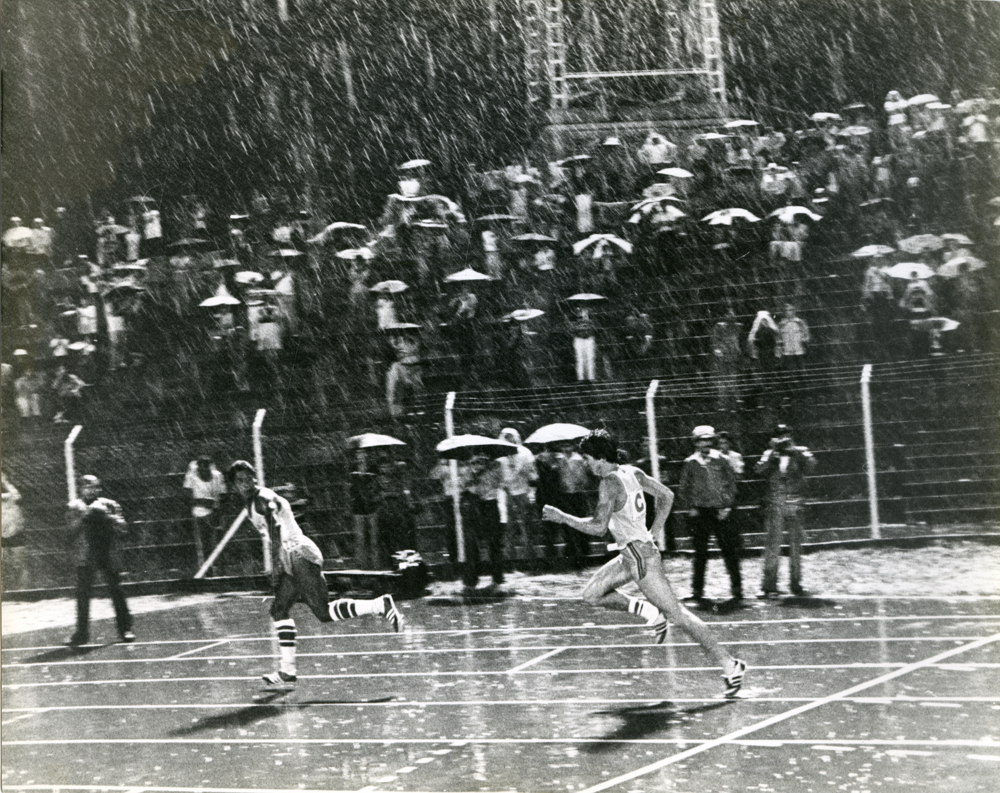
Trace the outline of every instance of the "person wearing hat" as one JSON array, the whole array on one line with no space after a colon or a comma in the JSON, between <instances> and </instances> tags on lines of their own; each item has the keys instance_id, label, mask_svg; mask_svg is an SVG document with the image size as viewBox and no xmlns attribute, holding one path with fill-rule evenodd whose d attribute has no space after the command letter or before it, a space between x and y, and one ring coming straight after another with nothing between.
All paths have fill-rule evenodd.
<instances>
[{"instance_id":1,"label":"person wearing hat","mask_svg":"<svg viewBox=\"0 0 1000 793\"><path fill-rule=\"evenodd\" d=\"M188 491L191 507L191 521L198 569L204 564L206 545L210 553L214 547L218 538L218 510L221 498L227 491L223 475L215 465L211 457L207 455L201 455L190 463L183 482L183 488Z\"/></svg>"},{"instance_id":2,"label":"person wearing hat","mask_svg":"<svg viewBox=\"0 0 1000 793\"><path fill-rule=\"evenodd\" d=\"M279 669L263 675L264 682L270 687L284 687L294 685L297 679L296 658L296 624L290 612L295 603L302 599L320 622L326 623L370 615L384 617L395 632L400 632L404 620L390 594L367 600L343 598L330 602L327 584L322 572L324 558L315 543L302 532L293 509L293 503L275 490L258 486L253 468L247 461L237 460L228 469L228 479L231 490L238 496L253 527L261 534L265 548L271 547L274 556L277 581L269 613L279 642Z\"/></svg>"},{"instance_id":3,"label":"person wearing hat","mask_svg":"<svg viewBox=\"0 0 1000 793\"><path fill-rule=\"evenodd\" d=\"M80 495L68 503L67 520L70 531L74 564L76 568L76 628L68 643L73 648L89 643L90 602L95 570L102 572L115 612L117 628L122 641L128 643L136 641L132 629L132 619L120 581L123 564L120 542L127 532L127 525L120 505L113 500L101 496L101 483L97 476L86 474L79 479Z\"/></svg>"},{"instance_id":4,"label":"person wearing hat","mask_svg":"<svg viewBox=\"0 0 1000 793\"><path fill-rule=\"evenodd\" d=\"M804 534L802 515L803 490L805 478L816 466L816 460L807 447L795 445L790 425L778 424L772 434L769 447L755 466L755 472L765 477L767 484L765 499L765 558L762 590L764 598L778 595L778 569L784 532L788 534L790 591L796 595L806 594L801 585L801 550Z\"/></svg>"},{"instance_id":5,"label":"person wearing hat","mask_svg":"<svg viewBox=\"0 0 1000 793\"><path fill-rule=\"evenodd\" d=\"M715 536L729 575L732 595L731 606L737 606L743 597L740 563L740 537L730 516L736 493L736 474L730 461L713 447L718 437L713 427L706 425L694 427L692 434L695 450L684 462L679 485L680 499L688 514L694 552L691 600L704 601L704 583L710 537Z\"/></svg>"},{"instance_id":6,"label":"person wearing hat","mask_svg":"<svg viewBox=\"0 0 1000 793\"><path fill-rule=\"evenodd\" d=\"M617 440L605 430L594 430L580 443L580 452L590 473L600 479L598 504L592 517L576 517L548 504L543 508L542 519L563 524L585 535L598 538L610 531L620 554L600 568L587 584L582 594L588 604L637 615L653 628L657 643L666 641L669 619L699 644L703 650L722 667L726 698L735 697L741 688L747 664L729 654L717 641L704 623L680 604L663 570L661 554L654 541L654 535L661 533L674 501L673 491L635 466L619 464L620 452ZM651 527L646 526L646 494L655 499L656 515ZM627 596L617 590L630 582L635 584L646 599Z\"/></svg>"}]
</instances>

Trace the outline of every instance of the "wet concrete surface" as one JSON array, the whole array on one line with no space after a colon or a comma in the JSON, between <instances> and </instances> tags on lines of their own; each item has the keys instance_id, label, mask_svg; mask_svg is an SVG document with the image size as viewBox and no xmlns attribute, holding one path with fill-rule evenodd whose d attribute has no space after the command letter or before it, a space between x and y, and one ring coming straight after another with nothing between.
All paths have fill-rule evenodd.
<instances>
[{"instance_id":1,"label":"wet concrete surface","mask_svg":"<svg viewBox=\"0 0 1000 793\"><path fill-rule=\"evenodd\" d=\"M754 601L730 615L701 614L727 646L751 663L743 698L723 701L719 672L701 651L675 629L663 647L630 615L601 611L562 597L509 597L473 604L426 599L400 604L411 625L402 635L388 633L382 621L371 617L321 627L303 607L295 612L299 625L299 683L293 691L266 692L258 675L275 667L276 649L262 599L209 597L141 615L136 645L102 644L74 653L58 646L66 631L52 627L4 636L2 789L32 785L241 790L538 791L610 789L626 791L997 790L1000 777L1000 602L993 598L891 599L830 596L812 601ZM113 621L94 623L94 641L114 639Z\"/></svg>"}]
</instances>

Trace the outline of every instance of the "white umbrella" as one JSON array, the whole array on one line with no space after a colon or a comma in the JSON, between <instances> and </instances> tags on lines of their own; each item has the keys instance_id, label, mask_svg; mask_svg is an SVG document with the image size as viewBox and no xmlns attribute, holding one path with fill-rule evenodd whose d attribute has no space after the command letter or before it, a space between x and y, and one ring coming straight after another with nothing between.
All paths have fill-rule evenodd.
<instances>
[{"instance_id":1,"label":"white umbrella","mask_svg":"<svg viewBox=\"0 0 1000 793\"><path fill-rule=\"evenodd\" d=\"M448 224L444 221L433 219L422 219L414 222L412 225L417 228L430 229L435 229L439 230L448 228Z\"/></svg>"},{"instance_id":2,"label":"white umbrella","mask_svg":"<svg viewBox=\"0 0 1000 793\"><path fill-rule=\"evenodd\" d=\"M760 218L747 210L742 208L727 208L712 212L705 216L701 221L707 221L711 225L731 225L734 219L743 219L752 222L760 221Z\"/></svg>"},{"instance_id":3,"label":"white umbrella","mask_svg":"<svg viewBox=\"0 0 1000 793\"><path fill-rule=\"evenodd\" d=\"M444 282L459 282L482 281L488 281L493 280L491 276L477 271L471 268L465 268L465 269L449 275L444 278Z\"/></svg>"},{"instance_id":4,"label":"white umbrella","mask_svg":"<svg viewBox=\"0 0 1000 793\"><path fill-rule=\"evenodd\" d=\"M544 444L563 441L571 441L578 440L590 434L590 430L582 426L568 423L554 423L542 427L536 430L525 439L524 444Z\"/></svg>"},{"instance_id":5,"label":"white umbrella","mask_svg":"<svg viewBox=\"0 0 1000 793\"><path fill-rule=\"evenodd\" d=\"M359 449L383 447L396 446L407 446L405 442L391 436L375 433L365 433L348 438L348 443L352 448Z\"/></svg>"},{"instance_id":6,"label":"white umbrella","mask_svg":"<svg viewBox=\"0 0 1000 793\"><path fill-rule=\"evenodd\" d=\"M1000 196L992 198L986 203L989 205L995 207L1000 207Z\"/></svg>"},{"instance_id":7,"label":"white umbrella","mask_svg":"<svg viewBox=\"0 0 1000 793\"><path fill-rule=\"evenodd\" d=\"M677 178L693 178L694 174L691 172L685 169L677 167L667 167L656 172L659 174L670 176Z\"/></svg>"},{"instance_id":8,"label":"white umbrella","mask_svg":"<svg viewBox=\"0 0 1000 793\"><path fill-rule=\"evenodd\" d=\"M241 271L236 273L234 277L236 282L241 284L262 283L265 279L263 274L253 271Z\"/></svg>"},{"instance_id":9,"label":"white umbrella","mask_svg":"<svg viewBox=\"0 0 1000 793\"><path fill-rule=\"evenodd\" d=\"M941 238L932 234L918 234L902 240L898 243L900 250L914 254L919 254L928 251L934 251L939 250L945 246Z\"/></svg>"},{"instance_id":10,"label":"white umbrella","mask_svg":"<svg viewBox=\"0 0 1000 793\"><path fill-rule=\"evenodd\" d=\"M966 235L961 233L946 233L941 235L941 239L945 241L953 241L961 245L972 245L974 244L973 240Z\"/></svg>"},{"instance_id":11,"label":"white umbrella","mask_svg":"<svg viewBox=\"0 0 1000 793\"><path fill-rule=\"evenodd\" d=\"M837 113L822 111L813 113L809 119L815 122L828 121L838 121L842 120L841 116Z\"/></svg>"},{"instance_id":12,"label":"white umbrella","mask_svg":"<svg viewBox=\"0 0 1000 793\"><path fill-rule=\"evenodd\" d=\"M520 322L527 321L544 315L544 311L537 309L518 309L504 316L504 319L514 320Z\"/></svg>"},{"instance_id":13,"label":"white umbrella","mask_svg":"<svg viewBox=\"0 0 1000 793\"><path fill-rule=\"evenodd\" d=\"M16 226L4 232L2 239L3 245L14 248L26 247L33 236L32 230L25 226Z\"/></svg>"},{"instance_id":14,"label":"white umbrella","mask_svg":"<svg viewBox=\"0 0 1000 793\"><path fill-rule=\"evenodd\" d=\"M584 250L592 245L597 245L598 249L595 252L595 259L603 252L605 246L610 243L615 245L627 253L631 253L633 248L631 243L612 234L594 234L573 244L573 254L578 255Z\"/></svg>"},{"instance_id":15,"label":"white umbrella","mask_svg":"<svg viewBox=\"0 0 1000 793\"><path fill-rule=\"evenodd\" d=\"M815 221L822 219L821 215L815 213L804 207L798 206L787 206L769 213L769 217L775 217L785 223L793 223L797 216L803 216Z\"/></svg>"},{"instance_id":16,"label":"white umbrella","mask_svg":"<svg viewBox=\"0 0 1000 793\"><path fill-rule=\"evenodd\" d=\"M313 243L320 243L325 242L327 238L335 234L340 231L350 230L365 231L366 227L360 224L341 221L337 221L326 226L323 230L313 237L309 238L308 242Z\"/></svg>"},{"instance_id":17,"label":"white umbrella","mask_svg":"<svg viewBox=\"0 0 1000 793\"><path fill-rule=\"evenodd\" d=\"M729 129L735 129L749 127L758 126L758 122L746 119L740 119L727 122L723 125L724 128Z\"/></svg>"},{"instance_id":18,"label":"white umbrella","mask_svg":"<svg viewBox=\"0 0 1000 793\"><path fill-rule=\"evenodd\" d=\"M280 249L267 254L273 258L293 258L304 255L303 252L293 249Z\"/></svg>"},{"instance_id":19,"label":"white umbrella","mask_svg":"<svg viewBox=\"0 0 1000 793\"><path fill-rule=\"evenodd\" d=\"M410 170L425 166L430 165L432 161L425 159L412 159L398 166L398 170Z\"/></svg>"},{"instance_id":20,"label":"white umbrella","mask_svg":"<svg viewBox=\"0 0 1000 793\"><path fill-rule=\"evenodd\" d=\"M858 249L851 253L851 256L855 258L870 258L878 256L886 256L895 253L895 249L887 245L881 244L870 244Z\"/></svg>"},{"instance_id":21,"label":"white umbrella","mask_svg":"<svg viewBox=\"0 0 1000 793\"><path fill-rule=\"evenodd\" d=\"M897 278L908 279L915 277L921 279L926 279L935 275L935 271L927 265L922 263L910 263L904 262L884 268L884 272L891 277Z\"/></svg>"},{"instance_id":22,"label":"white umbrella","mask_svg":"<svg viewBox=\"0 0 1000 793\"><path fill-rule=\"evenodd\" d=\"M556 166L562 167L566 165L566 164L583 162L592 159L592 155L582 154L578 154L556 161Z\"/></svg>"},{"instance_id":23,"label":"white umbrella","mask_svg":"<svg viewBox=\"0 0 1000 793\"><path fill-rule=\"evenodd\" d=\"M730 136L714 132L710 132L706 133L702 133L694 136L697 140L723 140L729 138Z\"/></svg>"},{"instance_id":24,"label":"white umbrella","mask_svg":"<svg viewBox=\"0 0 1000 793\"><path fill-rule=\"evenodd\" d=\"M554 244L558 241L553 237L546 235L532 232L512 236L510 239L513 241L522 242L534 242Z\"/></svg>"},{"instance_id":25,"label":"white umbrella","mask_svg":"<svg viewBox=\"0 0 1000 793\"><path fill-rule=\"evenodd\" d=\"M335 257L343 259L352 259L361 258L367 260L373 259L374 254L369 247L364 246L356 249L347 249L336 252Z\"/></svg>"},{"instance_id":26,"label":"white umbrella","mask_svg":"<svg viewBox=\"0 0 1000 793\"><path fill-rule=\"evenodd\" d=\"M518 449L516 445L505 441L472 434L464 434L445 439L436 445L436 450L440 457L447 459L468 459L474 456L484 455L495 459L501 457L516 454Z\"/></svg>"},{"instance_id":27,"label":"white umbrella","mask_svg":"<svg viewBox=\"0 0 1000 793\"><path fill-rule=\"evenodd\" d=\"M604 296L593 293L579 293L566 298L567 301L584 302L594 302L607 299Z\"/></svg>"},{"instance_id":28,"label":"white umbrella","mask_svg":"<svg viewBox=\"0 0 1000 793\"><path fill-rule=\"evenodd\" d=\"M393 294L402 292L409 288L407 284L399 280L386 280L378 283L372 286L369 291L383 293Z\"/></svg>"},{"instance_id":29,"label":"white umbrella","mask_svg":"<svg viewBox=\"0 0 1000 793\"><path fill-rule=\"evenodd\" d=\"M982 269L986 267L985 261L972 256L959 256L947 261L938 268L937 275L950 278L960 276L960 269L964 264L969 272Z\"/></svg>"},{"instance_id":30,"label":"white umbrella","mask_svg":"<svg viewBox=\"0 0 1000 793\"><path fill-rule=\"evenodd\" d=\"M907 101L910 106L918 106L940 101L938 96L929 93L925 93L912 97Z\"/></svg>"},{"instance_id":31,"label":"white umbrella","mask_svg":"<svg viewBox=\"0 0 1000 793\"><path fill-rule=\"evenodd\" d=\"M222 306L227 306L238 305L242 302L227 292L226 294L217 294L199 303L199 307L207 307L212 308Z\"/></svg>"}]
</instances>

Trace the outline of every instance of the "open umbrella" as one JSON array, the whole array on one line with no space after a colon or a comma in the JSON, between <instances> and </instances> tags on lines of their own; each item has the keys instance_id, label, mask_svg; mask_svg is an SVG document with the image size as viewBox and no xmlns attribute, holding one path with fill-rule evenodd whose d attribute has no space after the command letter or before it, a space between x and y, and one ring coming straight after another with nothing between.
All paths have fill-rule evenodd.
<instances>
[{"instance_id":1,"label":"open umbrella","mask_svg":"<svg viewBox=\"0 0 1000 793\"><path fill-rule=\"evenodd\" d=\"M593 293L579 293L566 298L567 301L582 302L595 302L607 299L604 296Z\"/></svg>"},{"instance_id":2,"label":"open umbrella","mask_svg":"<svg viewBox=\"0 0 1000 793\"><path fill-rule=\"evenodd\" d=\"M831 121L838 121L842 120L841 116L836 113L823 111L819 111L812 114L809 118L814 122Z\"/></svg>"},{"instance_id":3,"label":"open umbrella","mask_svg":"<svg viewBox=\"0 0 1000 793\"><path fill-rule=\"evenodd\" d=\"M898 243L900 250L913 254L918 254L929 251L937 251L944 247L943 240L938 236L931 234L918 234L902 240Z\"/></svg>"},{"instance_id":4,"label":"open umbrella","mask_svg":"<svg viewBox=\"0 0 1000 793\"><path fill-rule=\"evenodd\" d=\"M555 165L562 167L568 165L579 164L592 159L592 155L582 154L578 154L556 161Z\"/></svg>"},{"instance_id":5,"label":"open umbrella","mask_svg":"<svg viewBox=\"0 0 1000 793\"><path fill-rule=\"evenodd\" d=\"M143 195L138 195L130 198L129 201L135 203L149 204L150 203L156 203L154 198Z\"/></svg>"},{"instance_id":6,"label":"open umbrella","mask_svg":"<svg viewBox=\"0 0 1000 793\"><path fill-rule=\"evenodd\" d=\"M908 279L915 277L921 279L926 279L935 275L935 271L927 265L922 263L910 263L904 262L885 268L884 272L891 277L897 278Z\"/></svg>"},{"instance_id":7,"label":"open umbrella","mask_svg":"<svg viewBox=\"0 0 1000 793\"><path fill-rule=\"evenodd\" d=\"M711 225L732 225L734 219L743 219L752 222L756 222L761 219L747 210L742 208L727 208L712 212L705 216L701 221L706 221Z\"/></svg>"},{"instance_id":8,"label":"open umbrella","mask_svg":"<svg viewBox=\"0 0 1000 793\"><path fill-rule=\"evenodd\" d=\"M372 250L366 246L355 249L346 249L336 252L335 257L343 259L352 259L361 258L366 260L370 260L375 256Z\"/></svg>"},{"instance_id":9,"label":"open umbrella","mask_svg":"<svg viewBox=\"0 0 1000 793\"><path fill-rule=\"evenodd\" d=\"M351 448L358 449L398 446L407 446L405 442L391 436L375 433L364 433L359 435L353 436L348 439L348 444Z\"/></svg>"},{"instance_id":10,"label":"open umbrella","mask_svg":"<svg viewBox=\"0 0 1000 793\"><path fill-rule=\"evenodd\" d=\"M895 249L890 246L882 244L871 244L862 247L852 252L851 256L855 258L870 258L878 256L886 256L895 253Z\"/></svg>"},{"instance_id":11,"label":"open umbrella","mask_svg":"<svg viewBox=\"0 0 1000 793\"><path fill-rule=\"evenodd\" d=\"M503 319L521 322L527 321L544 315L544 311L537 309L518 309L504 316Z\"/></svg>"},{"instance_id":12,"label":"open umbrella","mask_svg":"<svg viewBox=\"0 0 1000 793\"><path fill-rule=\"evenodd\" d=\"M549 244L554 244L558 241L554 237L534 232L530 232L513 236L510 239L517 242L531 242Z\"/></svg>"},{"instance_id":13,"label":"open umbrella","mask_svg":"<svg viewBox=\"0 0 1000 793\"><path fill-rule=\"evenodd\" d=\"M907 103L911 106L919 106L940 101L938 96L928 93L920 94L910 98Z\"/></svg>"},{"instance_id":14,"label":"open umbrella","mask_svg":"<svg viewBox=\"0 0 1000 793\"><path fill-rule=\"evenodd\" d=\"M259 272L243 270L235 273L234 278L237 284L249 284L260 283L265 280L265 276Z\"/></svg>"},{"instance_id":15,"label":"open umbrella","mask_svg":"<svg viewBox=\"0 0 1000 793\"><path fill-rule=\"evenodd\" d=\"M298 257L304 255L303 252L294 249L284 248L272 252L268 255L273 258L280 258L285 259Z\"/></svg>"},{"instance_id":16,"label":"open umbrella","mask_svg":"<svg viewBox=\"0 0 1000 793\"><path fill-rule=\"evenodd\" d=\"M642 215L653 215L654 222L660 223L673 222L688 215L662 198L648 199L636 205L633 209L634 214L629 219L629 223L638 223Z\"/></svg>"},{"instance_id":17,"label":"open umbrella","mask_svg":"<svg viewBox=\"0 0 1000 793\"><path fill-rule=\"evenodd\" d=\"M739 119L727 122L722 126L726 129L737 129L758 126L758 122L756 121L745 119Z\"/></svg>"},{"instance_id":18,"label":"open umbrella","mask_svg":"<svg viewBox=\"0 0 1000 793\"><path fill-rule=\"evenodd\" d=\"M449 275L444 278L444 282L459 282L482 281L488 281L493 280L491 276L477 271L471 268L465 268L465 269Z\"/></svg>"},{"instance_id":19,"label":"open umbrella","mask_svg":"<svg viewBox=\"0 0 1000 793\"><path fill-rule=\"evenodd\" d=\"M728 139L730 136L714 132L708 132L706 133L701 133L694 136L695 139L703 141L720 140Z\"/></svg>"},{"instance_id":20,"label":"open umbrella","mask_svg":"<svg viewBox=\"0 0 1000 793\"><path fill-rule=\"evenodd\" d=\"M311 243L324 243L339 232L349 230L362 231L366 231L366 227L360 224L341 221L337 221L328 225L320 232L307 240Z\"/></svg>"},{"instance_id":21,"label":"open umbrella","mask_svg":"<svg viewBox=\"0 0 1000 793\"><path fill-rule=\"evenodd\" d=\"M974 244L973 240L966 235L961 233L946 233L941 235L941 239L945 241L953 241L961 245L972 245Z\"/></svg>"},{"instance_id":22,"label":"open umbrella","mask_svg":"<svg viewBox=\"0 0 1000 793\"><path fill-rule=\"evenodd\" d=\"M172 243L170 243L168 247L177 249L192 248L207 245L209 241L199 238L183 238Z\"/></svg>"},{"instance_id":23,"label":"open umbrella","mask_svg":"<svg viewBox=\"0 0 1000 793\"><path fill-rule=\"evenodd\" d=\"M224 294L217 294L199 303L199 307L206 307L213 308L223 306L229 306L238 305L242 302L227 292Z\"/></svg>"},{"instance_id":24,"label":"open umbrella","mask_svg":"<svg viewBox=\"0 0 1000 793\"><path fill-rule=\"evenodd\" d=\"M448 228L448 224L444 221L433 219L421 219L413 223L412 226L416 228L425 229L444 230Z\"/></svg>"},{"instance_id":25,"label":"open umbrella","mask_svg":"<svg viewBox=\"0 0 1000 793\"><path fill-rule=\"evenodd\" d=\"M514 215L501 213L493 213L475 219L475 222L512 222L520 220L520 218Z\"/></svg>"},{"instance_id":26,"label":"open umbrella","mask_svg":"<svg viewBox=\"0 0 1000 793\"><path fill-rule=\"evenodd\" d=\"M524 444L545 444L563 441L573 441L578 440L590 434L590 430L582 426L568 423L553 423L542 427L536 430L525 439Z\"/></svg>"},{"instance_id":27,"label":"open umbrella","mask_svg":"<svg viewBox=\"0 0 1000 793\"><path fill-rule=\"evenodd\" d=\"M992 198L986 203L989 205L995 207L1000 207L1000 196Z\"/></svg>"},{"instance_id":28,"label":"open umbrella","mask_svg":"<svg viewBox=\"0 0 1000 793\"><path fill-rule=\"evenodd\" d=\"M516 454L518 449L516 445L505 441L472 434L465 434L451 437L444 440L437 444L436 449L439 456L446 459L466 460L476 456L485 456L495 459Z\"/></svg>"},{"instance_id":29,"label":"open umbrella","mask_svg":"<svg viewBox=\"0 0 1000 793\"><path fill-rule=\"evenodd\" d=\"M787 206L771 212L768 216L777 218L784 223L793 223L798 216L806 217L814 221L822 219L821 215L817 214L802 206Z\"/></svg>"},{"instance_id":30,"label":"open umbrella","mask_svg":"<svg viewBox=\"0 0 1000 793\"><path fill-rule=\"evenodd\" d=\"M219 269L230 267L241 267L242 263L235 259L230 259L227 258L223 259L218 259L213 262L213 267Z\"/></svg>"},{"instance_id":31,"label":"open umbrella","mask_svg":"<svg viewBox=\"0 0 1000 793\"><path fill-rule=\"evenodd\" d=\"M694 174L691 172L685 169L677 167L669 167L657 171L657 173L677 178L693 178Z\"/></svg>"},{"instance_id":32,"label":"open umbrella","mask_svg":"<svg viewBox=\"0 0 1000 793\"><path fill-rule=\"evenodd\" d=\"M130 273L146 273L148 259L129 263L119 263L112 266L112 272L119 273L126 275Z\"/></svg>"},{"instance_id":33,"label":"open umbrella","mask_svg":"<svg viewBox=\"0 0 1000 793\"><path fill-rule=\"evenodd\" d=\"M26 247L33 236L32 230L25 226L16 226L4 232L2 239L3 245L14 248Z\"/></svg>"},{"instance_id":34,"label":"open umbrella","mask_svg":"<svg viewBox=\"0 0 1000 793\"><path fill-rule=\"evenodd\" d=\"M595 254L595 259L602 253L607 244L612 244L618 247L626 253L632 253L633 247L631 243L613 234L594 234L573 244L573 254L578 255L584 250L592 246L596 245Z\"/></svg>"},{"instance_id":35,"label":"open umbrella","mask_svg":"<svg viewBox=\"0 0 1000 793\"><path fill-rule=\"evenodd\" d=\"M431 164L431 161L426 159L414 159L405 162L398 166L398 170L410 170L426 166Z\"/></svg>"},{"instance_id":36,"label":"open umbrella","mask_svg":"<svg viewBox=\"0 0 1000 793\"><path fill-rule=\"evenodd\" d=\"M398 280L387 280L377 283L370 288L369 291L381 293L392 294L403 292L409 288L405 282Z\"/></svg>"},{"instance_id":37,"label":"open umbrella","mask_svg":"<svg viewBox=\"0 0 1000 793\"><path fill-rule=\"evenodd\" d=\"M937 271L938 275L944 277L951 278L959 276L962 265L965 265L967 270L971 272L982 269L986 267L985 261L972 256L959 256L949 260L940 266Z\"/></svg>"}]
</instances>

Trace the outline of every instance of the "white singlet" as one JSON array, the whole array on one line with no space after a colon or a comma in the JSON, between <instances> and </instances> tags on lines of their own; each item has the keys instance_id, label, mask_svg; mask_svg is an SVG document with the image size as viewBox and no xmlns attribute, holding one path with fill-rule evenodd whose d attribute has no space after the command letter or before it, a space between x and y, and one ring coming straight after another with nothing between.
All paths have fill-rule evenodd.
<instances>
[{"instance_id":1,"label":"white singlet","mask_svg":"<svg viewBox=\"0 0 1000 793\"><path fill-rule=\"evenodd\" d=\"M625 488L626 502L622 509L612 513L609 523L609 529L619 548L624 548L629 542L638 541L653 543L654 539L645 524L646 506L644 492L636 477L638 470L632 466L621 466L611 473L620 480Z\"/></svg>"}]
</instances>

